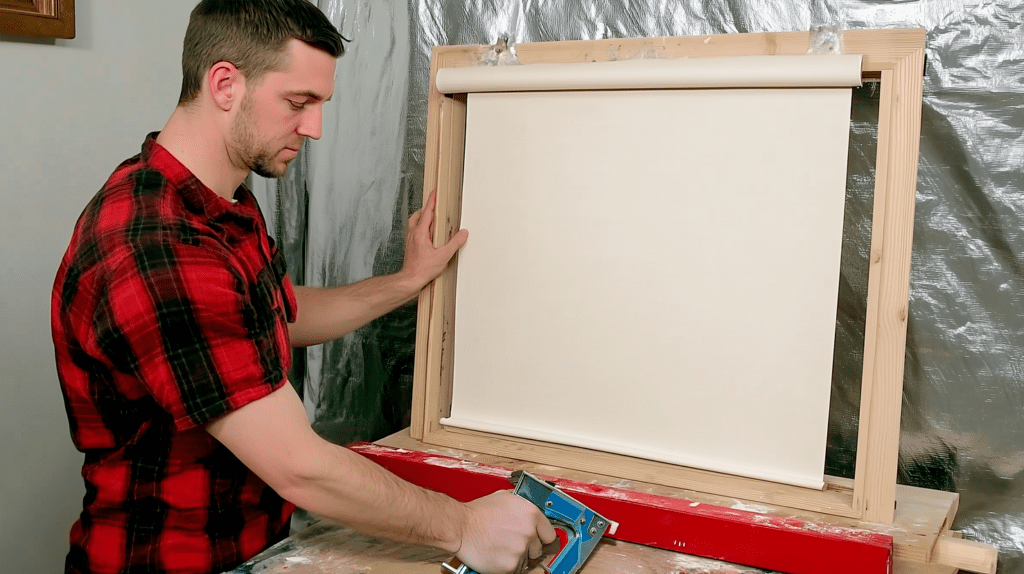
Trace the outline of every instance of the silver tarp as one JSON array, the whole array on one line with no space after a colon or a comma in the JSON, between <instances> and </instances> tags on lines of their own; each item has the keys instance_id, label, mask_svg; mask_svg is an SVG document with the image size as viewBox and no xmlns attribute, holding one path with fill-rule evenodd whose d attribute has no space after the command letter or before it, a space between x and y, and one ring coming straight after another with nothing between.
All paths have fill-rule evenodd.
<instances>
[{"instance_id":1,"label":"silver tarp","mask_svg":"<svg viewBox=\"0 0 1024 574\"><path fill-rule=\"evenodd\" d=\"M928 33L899 476L900 483L960 492L962 498L955 526L969 538L996 544L1000 550L1000 573L1024 572L1024 261L1024 0L958 1L813 0L806 2L711 0L411 0L407 1L319 0L319 5L351 42L338 67L337 91L325 114L323 139L308 146L285 179L253 182L298 283L330 286L398 270L402 261L404 221L421 200L430 49L437 44L491 44L505 36L511 43L697 34L794 31L829 25L850 28L924 27ZM377 438L408 425L416 309L410 305L339 341L299 353L294 379L303 381L308 412L320 434L340 443ZM850 167L826 472L849 477L854 468L878 99L870 85L854 92Z\"/></svg>"}]
</instances>

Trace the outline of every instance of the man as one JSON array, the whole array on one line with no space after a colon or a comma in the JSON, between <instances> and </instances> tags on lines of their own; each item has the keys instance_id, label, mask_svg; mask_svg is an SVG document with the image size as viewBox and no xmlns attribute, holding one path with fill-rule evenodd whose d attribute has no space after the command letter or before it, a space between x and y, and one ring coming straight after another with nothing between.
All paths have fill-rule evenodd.
<instances>
[{"instance_id":1,"label":"man","mask_svg":"<svg viewBox=\"0 0 1024 574\"><path fill-rule=\"evenodd\" d=\"M252 195L241 183L251 170L268 177L282 176L306 138L320 137L322 107L333 93L335 62L343 50L339 34L319 11L305 0L203 0L193 11L184 42L182 94L163 130L146 138L141 154L121 164L83 212L57 275L52 298L52 321L57 363L74 442L86 455L82 473L87 487L83 512L72 529L66 571L88 573L151 572L182 573L221 572L237 566L283 535L294 504L375 535L446 549L480 572L518 572L556 535L541 513L529 503L505 491L465 504L404 482L354 453L323 441L310 429L302 403L287 380L291 345L311 345L334 339L409 301L443 269L468 236L463 230L446 245L435 249L428 236L434 209L433 196L410 218L405 263L398 273L334 289L293 288Z\"/></svg>"}]
</instances>

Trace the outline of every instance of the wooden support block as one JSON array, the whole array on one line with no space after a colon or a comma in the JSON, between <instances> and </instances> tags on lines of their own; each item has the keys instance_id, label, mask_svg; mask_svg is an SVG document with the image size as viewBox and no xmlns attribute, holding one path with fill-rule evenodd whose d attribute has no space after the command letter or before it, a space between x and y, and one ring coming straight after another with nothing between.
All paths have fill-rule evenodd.
<instances>
[{"instance_id":1,"label":"wooden support block","mask_svg":"<svg viewBox=\"0 0 1024 574\"><path fill-rule=\"evenodd\" d=\"M894 563L893 574L956 574L960 571L954 567L940 565L926 564L909 560L895 558Z\"/></svg>"},{"instance_id":2,"label":"wooden support block","mask_svg":"<svg viewBox=\"0 0 1024 574\"><path fill-rule=\"evenodd\" d=\"M893 538L885 534L814 521L769 515L694 501L551 477L542 477L553 482L563 491L619 525L614 534L605 534L613 539L794 574L819 574L824 563L832 574L888 574L892 569ZM360 443L350 448L406 480L465 502L498 490L509 490L511 469L477 463L448 456Z\"/></svg>"},{"instance_id":3,"label":"wooden support block","mask_svg":"<svg viewBox=\"0 0 1024 574\"><path fill-rule=\"evenodd\" d=\"M945 535L938 537L932 554L932 563L949 565L964 570L984 574L995 574L997 566L997 549L992 545Z\"/></svg>"},{"instance_id":4,"label":"wooden support block","mask_svg":"<svg viewBox=\"0 0 1024 574\"><path fill-rule=\"evenodd\" d=\"M937 538L944 532L948 532L958 509L959 495L955 493L900 485L896 485L896 501L895 524L907 529L902 534L894 533L894 558L902 558L921 563L933 562L933 553Z\"/></svg>"}]
</instances>

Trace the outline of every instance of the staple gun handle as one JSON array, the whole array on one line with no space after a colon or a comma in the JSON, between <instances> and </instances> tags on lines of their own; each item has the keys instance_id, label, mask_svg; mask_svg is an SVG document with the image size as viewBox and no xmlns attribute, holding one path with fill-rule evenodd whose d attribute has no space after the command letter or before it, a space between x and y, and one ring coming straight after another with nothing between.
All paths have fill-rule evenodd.
<instances>
[{"instance_id":1,"label":"staple gun handle","mask_svg":"<svg viewBox=\"0 0 1024 574\"><path fill-rule=\"evenodd\" d=\"M513 493L529 501L539 508L552 524L558 535L561 546L560 550L544 568L550 574L575 574L593 550L610 525L608 520L556 488L553 484L544 481L525 471L514 471L509 479L514 486ZM465 564L454 566L444 563L443 568L451 574L477 574Z\"/></svg>"},{"instance_id":2,"label":"staple gun handle","mask_svg":"<svg viewBox=\"0 0 1024 574\"><path fill-rule=\"evenodd\" d=\"M575 574L580 568L609 527L609 521L589 508L558 489L552 484L524 471L514 471L510 480L515 485L513 493L537 505L557 530L565 533L565 539L560 535L561 548L558 553L544 569L551 574Z\"/></svg>"}]
</instances>

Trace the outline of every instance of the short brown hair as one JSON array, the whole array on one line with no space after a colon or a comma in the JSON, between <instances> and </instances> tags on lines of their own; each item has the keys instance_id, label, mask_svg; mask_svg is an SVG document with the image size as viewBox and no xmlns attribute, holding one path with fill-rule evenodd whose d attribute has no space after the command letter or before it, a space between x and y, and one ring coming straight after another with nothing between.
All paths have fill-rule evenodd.
<instances>
[{"instance_id":1,"label":"short brown hair","mask_svg":"<svg viewBox=\"0 0 1024 574\"><path fill-rule=\"evenodd\" d=\"M345 53L341 35L321 11L307 0L203 0L192 10L185 36L182 57L183 77L179 105L193 101L199 95L204 75L217 62L228 61L238 68L249 82L257 82L264 74L279 68L289 39L296 38L337 58Z\"/></svg>"}]
</instances>

